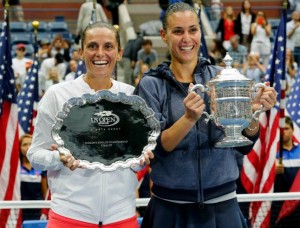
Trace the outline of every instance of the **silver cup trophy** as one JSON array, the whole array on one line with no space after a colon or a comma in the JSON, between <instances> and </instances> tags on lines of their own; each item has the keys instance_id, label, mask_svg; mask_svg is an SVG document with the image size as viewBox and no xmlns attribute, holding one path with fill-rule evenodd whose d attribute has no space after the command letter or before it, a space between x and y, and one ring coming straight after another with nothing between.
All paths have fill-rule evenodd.
<instances>
[{"instance_id":1,"label":"silver cup trophy","mask_svg":"<svg viewBox=\"0 0 300 228\"><path fill-rule=\"evenodd\" d=\"M265 84L261 83L254 84L254 82L250 79L241 74L238 70L231 67L232 59L228 53L227 53L223 61L226 65L224 69L219 72L214 78L209 81L207 85L197 84L190 89L191 92L199 88L201 92L209 92L211 99L211 103L210 108L211 112L210 116L207 112L203 112L209 119L214 121L217 126L224 128L225 136L223 139L215 144L216 147L236 147L249 145L253 143L249 139L242 135L242 130L247 127L248 127L252 119L258 120L258 116L262 112L262 108L253 113L252 114L251 105L253 94L259 88L266 88Z\"/></svg>"}]
</instances>

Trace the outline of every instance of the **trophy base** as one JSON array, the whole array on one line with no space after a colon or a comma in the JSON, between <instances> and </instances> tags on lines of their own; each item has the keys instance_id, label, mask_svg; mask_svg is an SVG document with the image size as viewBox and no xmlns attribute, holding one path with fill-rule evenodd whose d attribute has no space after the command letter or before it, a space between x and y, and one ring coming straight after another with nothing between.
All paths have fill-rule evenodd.
<instances>
[{"instance_id":1,"label":"trophy base","mask_svg":"<svg viewBox=\"0 0 300 228\"><path fill-rule=\"evenodd\" d=\"M238 147L245 146L253 144L253 142L247 138L241 135L241 136L238 137L234 136L228 136L224 137L222 141L216 143L215 146L216 147Z\"/></svg>"},{"instance_id":2,"label":"trophy base","mask_svg":"<svg viewBox=\"0 0 300 228\"><path fill-rule=\"evenodd\" d=\"M245 146L253 144L253 142L246 137L241 134L243 127L240 125L229 125L224 128L225 133L225 137L220 141L215 144L215 147L238 147Z\"/></svg>"}]
</instances>

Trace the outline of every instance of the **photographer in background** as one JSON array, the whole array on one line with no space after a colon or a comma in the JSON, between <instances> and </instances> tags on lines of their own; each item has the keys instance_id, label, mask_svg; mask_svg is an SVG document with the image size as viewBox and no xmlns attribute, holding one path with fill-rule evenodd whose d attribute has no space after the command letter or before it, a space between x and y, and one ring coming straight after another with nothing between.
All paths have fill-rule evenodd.
<instances>
[{"instance_id":1,"label":"photographer in background","mask_svg":"<svg viewBox=\"0 0 300 228\"><path fill-rule=\"evenodd\" d=\"M254 23L251 24L251 33L253 37L251 44L251 52L255 52L259 53L263 63L266 67L268 65L269 57L271 53L271 43L270 39L271 33L271 26L269 22L268 24L267 18L264 12L262 11L258 11L256 15L256 19Z\"/></svg>"}]
</instances>

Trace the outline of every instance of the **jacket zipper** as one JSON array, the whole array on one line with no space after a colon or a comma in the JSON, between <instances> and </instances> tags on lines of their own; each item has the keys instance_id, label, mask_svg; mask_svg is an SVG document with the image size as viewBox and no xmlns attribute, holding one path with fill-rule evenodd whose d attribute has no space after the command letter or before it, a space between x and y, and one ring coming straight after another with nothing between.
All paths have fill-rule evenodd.
<instances>
[{"instance_id":1,"label":"jacket zipper","mask_svg":"<svg viewBox=\"0 0 300 228\"><path fill-rule=\"evenodd\" d=\"M202 181L202 176L200 162L200 151L197 147L196 149L197 151L198 175L198 193L197 200L199 207L199 208L203 208L204 204L203 205L204 198L203 194ZM178 87L183 91L185 95L188 95L188 93L181 84L172 77L173 80ZM201 142L199 136L198 138L198 133L200 128L199 127L199 123L197 120L195 127L196 127L197 135L196 139L197 141L197 145L200 145Z\"/></svg>"},{"instance_id":2,"label":"jacket zipper","mask_svg":"<svg viewBox=\"0 0 300 228\"><path fill-rule=\"evenodd\" d=\"M103 202L104 198L104 194L105 190L104 192L103 189L101 186L105 186L106 179L106 175L104 175L106 174L102 175L102 184L100 185L100 190L99 188L100 194L100 199L99 214L99 222L98 224L99 228L101 228L103 224L103 210L105 206L105 203Z\"/></svg>"},{"instance_id":3,"label":"jacket zipper","mask_svg":"<svg viewBox=\"0 0 300 228\"><path fill-rule=\"evenodd\" d=\"M202 176L200 160L201 153L200 155L200 150L197 146L197 153L198 169L198 200L199 208L202 208L203 206L204 197L203 194L202 181ZM198 133L200 130L198 120L196 124L197 138L197 145L200 145L201 141L200 140L200 136L199 138Z\"/></svg>"}]
</instances>

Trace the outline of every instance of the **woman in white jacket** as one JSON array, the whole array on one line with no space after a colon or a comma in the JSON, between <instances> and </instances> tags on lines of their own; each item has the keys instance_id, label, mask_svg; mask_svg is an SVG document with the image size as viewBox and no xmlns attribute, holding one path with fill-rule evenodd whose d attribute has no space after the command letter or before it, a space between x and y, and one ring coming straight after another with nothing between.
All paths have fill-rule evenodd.
<instances>
[{"instance_id":1,"label":"woman in white jacket","mask_svg":"<svg viewBox=\"0 0 300 228\"><path fill-rule=\"evenodd\" d=\"M112 75L117 61L121 61L122 53L118 31L111 25L104 22L97 22L87 27L83 33L81 49L81 55L86 65L87 73L82 75L75 80L56 84L50 87L45 94L39 105L37 119L32 144L27 155L33 167L39 170L48 170L48 181L52 196L51 209L49 215L48 227L52 228L81 227L116 227L129 228L138 227L135 212L135 192L137 185L137 179L135 173L129 168L121 168L111 172L105 172L99 169L84 169L79 167L79 161L70 155L63 155L52 145L56 142L51 138L51 131L55 116L58 111L62 109L63 104L69 99L73 97L81 97L81 95L86 93L93 94L100 90L108 90L115 93L122 92L128 95L132 94L134 87L112 79ZM146 163L149 163L149 157L153 159L153 154L149 151L144 156Z\"/></svg>"}]
</instances>

